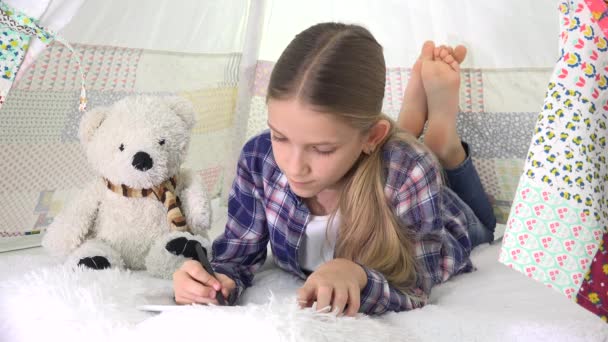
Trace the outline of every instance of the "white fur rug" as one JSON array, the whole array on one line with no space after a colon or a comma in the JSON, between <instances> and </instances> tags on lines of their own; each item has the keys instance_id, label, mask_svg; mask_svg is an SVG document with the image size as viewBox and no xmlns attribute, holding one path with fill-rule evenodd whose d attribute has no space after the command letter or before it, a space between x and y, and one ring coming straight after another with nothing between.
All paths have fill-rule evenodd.
<instances>
[{"instance_id":1,"label":"white fur rug","mask_svg":"<svg viewBox=\"0 0 608 342\"><path fill-rule=\"evenodd\" d=\"M143 273L112 270L72 272L37 248L10 254L0 254L0 341L12 342L27 341L172 341L194 340L213 341L458 341L608 341L608 325L559 294L498 263L499 245L485 246L474 250L473 259L479 271L457 277L434 290L431 304L421 309L409 312L391 313L378 317L339 318L329 315L314 314L309 310L299 310L295 303L295 291L302 282L269 265L256 276L256 286L247 290L244 299L246 305L235 307L186 306L156 314L135 309L141 304L154 304L149 297L171 297L171 282L152 278Z\"/></svg>"}]
</instances>

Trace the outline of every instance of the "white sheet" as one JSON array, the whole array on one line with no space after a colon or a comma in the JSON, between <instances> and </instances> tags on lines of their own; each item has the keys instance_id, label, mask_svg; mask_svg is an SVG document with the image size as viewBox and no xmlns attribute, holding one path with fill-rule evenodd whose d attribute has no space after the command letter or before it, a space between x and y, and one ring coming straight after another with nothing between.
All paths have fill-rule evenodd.
<instances>
[{"instance_id":1,"label":"white sheet","mask_svg":"<svg viewBox=\"0 0 608 342\"><path fill-rule=\"evenodd\" d=\"M160 341L189 339L208 340L236 340L246 337L250 341L402 341L608 341L608 326L595 316L553 291L498 263L499 246L484 245L473 251L473 260L479 271L457 277L434 289L431 304L418 310L370 318L348 319L314 315L309 311L299 311L295 305L295 290L302 282L271 266L259 273L254 287L247 290L243 299L247 305L236 307L217 307L189 306L157 315L135 309L139 304L154 304L146 296L171 296L171 281L152 279L142 273L122 272L115 270L73 272L59 266L39 248L0 256L0 341L75 340L130 340Z\"/></svg>"}]
</instances>

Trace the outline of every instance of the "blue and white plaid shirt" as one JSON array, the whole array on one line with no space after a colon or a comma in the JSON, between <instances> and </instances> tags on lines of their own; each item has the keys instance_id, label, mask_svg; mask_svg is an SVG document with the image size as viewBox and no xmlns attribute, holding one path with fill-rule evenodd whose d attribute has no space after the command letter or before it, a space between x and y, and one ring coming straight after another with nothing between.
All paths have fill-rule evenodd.
<instances>
[{"instance_id":1,"label":"blue and white plaid shirt","mask_svg":"<svg viewBox=\"0 0 608 342\"><path fill-rule=\"evenodd\" d=\"M473 270L469 257L471 246L467 231L466 216L444 189L440 170L434 165L430 156L420 148L401 142L389 142L382 148L386 179L385 194L404 227L411 227L410 235L415 238L415 255L418 265L418 287L414 289L415 297L411 297L392 287L380 272L363 266L368 278L366 287L361 291L361 312L369 314L380 314L389 311L401 311L421 307L426 303L432 286L444 282L453 275ZM213 242L213 266L215 271L231 277L238 286L232 305L238 298L244 289L252 285L254 272L265 262L269 240L275 263L281 268L305 280L306 276L299 264L298 252L310 214L309 210L303 201L291 191L286 178L277 165L273 155L270 136L268 130L248 141L243 148L237 167L237 172L228 201L228 219L224 233Z\"/></svg>"}]
</instances>

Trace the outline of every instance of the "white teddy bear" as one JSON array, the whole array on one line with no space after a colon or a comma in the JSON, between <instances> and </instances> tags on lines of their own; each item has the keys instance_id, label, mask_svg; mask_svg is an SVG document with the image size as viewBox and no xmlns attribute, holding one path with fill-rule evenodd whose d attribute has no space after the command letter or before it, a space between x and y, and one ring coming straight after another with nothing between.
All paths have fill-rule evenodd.
<instances>
[{"instance_id":1,"label":"white teddy bear","mask_svg":"<svg viewBox=\"0 0 608 342\"><path fill-rule=\"evenodd\" d=\"M193 108L187 100L177 97L132 96L124 99L108 107L101 107L85 113L80 124L79 138L91 165L98 175L53 221L43 239L42 245L53 254L67 257L67 264L98 269L113 267L136 269L145 269L152 275L167 278L187 259L195 256L194 246L199 242L206 250L210 245L207 232L210 227L211 215L209 202L200 176L180 168L186 156L190 140L190 132L195 122Z\"/></svg>"}]
</instances>

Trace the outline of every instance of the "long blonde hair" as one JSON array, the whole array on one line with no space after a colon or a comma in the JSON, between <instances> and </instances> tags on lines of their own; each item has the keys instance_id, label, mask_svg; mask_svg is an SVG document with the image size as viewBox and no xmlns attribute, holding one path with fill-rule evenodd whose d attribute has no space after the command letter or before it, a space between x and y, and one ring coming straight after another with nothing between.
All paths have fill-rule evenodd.
<instances>
[{"instance_id":1,"label":"long blonde hair","mask_svg":"<svg viewBox=\"0 0 608 342\"><path fill-rule=\"evenodd\" d=\"M394 287L409 293L416 282L415 252L409 231L396 216L384 193L385 181L381 148L387 141L398 140L413 144L418 144L415 138L397 129L393 121L381 113L385 87L386 68L381 46L367 29L360 26L335 23L322 23L311 27L297 35L282 54L272 72L269 83L267 99L286 100L296 98L320 111L336 116L364 134L382 119L388 120L391 124L390 132L371 154L362 154L345 177L345 185L340 196L339 205L341 222L334 256L349 259L381 272Z\"/></svg>"}]
</instances>

